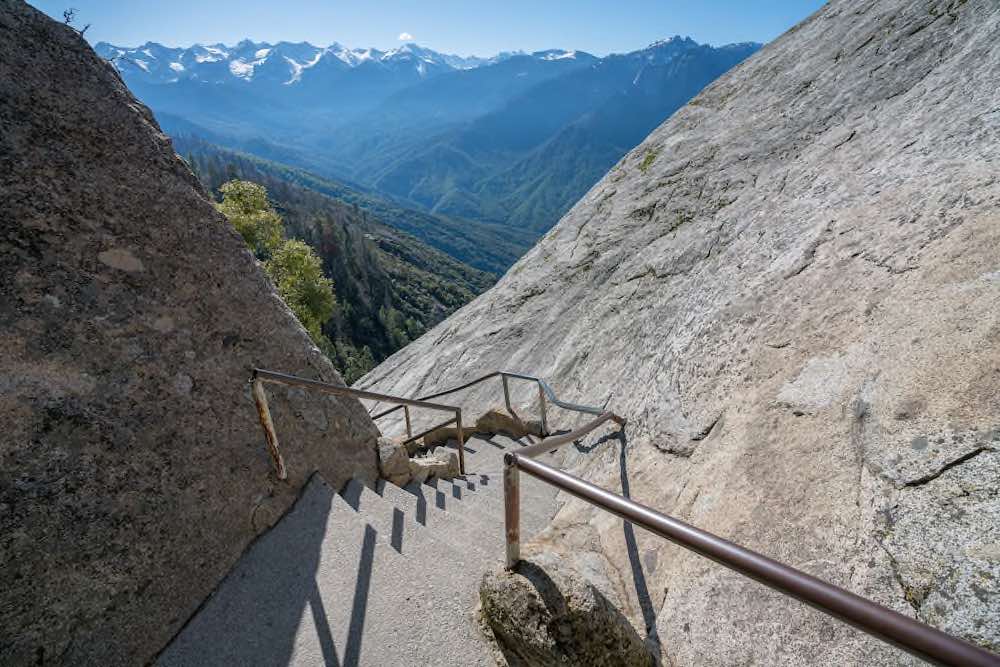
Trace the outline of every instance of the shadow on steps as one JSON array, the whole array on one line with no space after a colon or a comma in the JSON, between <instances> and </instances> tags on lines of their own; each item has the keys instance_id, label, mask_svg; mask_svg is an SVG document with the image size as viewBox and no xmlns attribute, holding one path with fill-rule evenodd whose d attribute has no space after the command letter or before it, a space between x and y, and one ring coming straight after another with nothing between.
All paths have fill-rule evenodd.
<instances>
[{"instance_id":1,"label":"shadow on steps","mask_svg":"<svg viewBox=\"0 0 1000 667\"><path fill-rule=\"evenodd\" d=\"M295 664L358 667L361 657L361 649L376 543L376 530L369 525L357 526L334 520L336 492L315 474L290 512L272 530L259 537L215 591L157 659L157 665L164 667L215 665L273 666ZM331 591L354 592L350 607L331 595ZM323 553L323 544L341 544L336 553ZM346 636L336 637L335 627L347 627ZM319 580L327 581L321 592Z\"/></svg>"}]
</instances>

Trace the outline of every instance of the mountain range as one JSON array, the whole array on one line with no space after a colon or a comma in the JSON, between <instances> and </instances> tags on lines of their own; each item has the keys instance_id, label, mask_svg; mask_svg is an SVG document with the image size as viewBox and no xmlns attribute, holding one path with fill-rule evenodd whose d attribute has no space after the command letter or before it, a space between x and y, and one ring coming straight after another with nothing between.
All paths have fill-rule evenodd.
<instances>
[{"instance_id":1,"label":"mountain range","mask_svg":"<svg viewBox=\"0 0 1000 667\"><path fill-rule=\"evenodd\" d=\"M98 43L94 48L101 56L132 66L148 74L158 83L174 83L182 80L221 83L235 77L247 81L266 82L288 85L307 85L335 72L341 73L356 69L371 74L377 72L426 77L448 70L465 70L501 62L512 57L527 55L523 52L504 52L489 58L445 54L411 43L385 51L373 48L350 49L336 42L324 48L305 42L279 42L274 44L246 39L233 46L218 43L209 45L196 44L190 47L168 47L152 41L138 47L120 47L104 42ZM551 50L535 53L533 57L548 60L575 58L576 52Z\"/></svg>"},{"instance_id":2,"label":"mountain range","mask_svg":"<svg viewBox=\"0 0 1000 667\"><path fill-rule=\"evenodd\" d=\"M234 46L219 44L174 48L148 43L132 49L99 42L96 52L114 63L133 92L152 108L168 134L195 138L305 170L358 191L375 193L401 207L437 217L444 227L470 230L474 236L509 246L508 231L527 239L497 262L474 264L481 269L501 272L559 219L621 156L703 87L760 48L752 43L714 47L676 36L630 53L600 57L581 51L555 49L531 53L507 52L489 58L452 56L410 43L387 51L283 42L275 44L245 40ZM426 239L464 262L471 257Z\"/></svg>"}]
</instances>

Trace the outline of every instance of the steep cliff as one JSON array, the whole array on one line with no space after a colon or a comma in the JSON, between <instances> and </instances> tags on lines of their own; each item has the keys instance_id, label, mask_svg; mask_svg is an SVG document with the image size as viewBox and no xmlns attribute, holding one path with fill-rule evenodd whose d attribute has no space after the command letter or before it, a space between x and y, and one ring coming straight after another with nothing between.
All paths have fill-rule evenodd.
<instances>
[{"instance_id":1,"label":"steep cliff","mask_svg":"<svg viewBox=\"0 0 1000 667\"><path fill-rule=\"evenodd\" d=\"M255 364L339 382L337 374L294 319L238 236L213 208L148 111L130 95L112 66L97 57L75 31L48 19L19 0L0 2L0 437L0 664L138 665L150 660L204 600L254 537L270 526L291 504L314 470L336 487L354 475L371 480L376 475L375 428L357 401L321 399L298 391L272 391L272 408L289 470L288 482L275 481L246 381Z\"/></svg>"},{"instance_id":2,"label":"steep cliff","mask_svg":"<svg viewBox=\"0 0 1000 667\"><path fill-rule=\"evenodd\" d=\"M1000 512L996 492L1000 467L1000 91L1000 8L994 0L835 0L712 85L621 160L499 284L371 372L360 384L417 395L499 368L543 375L569 400L606 405L630 419L622 439L596 437L566 455L566 464L587 479L831 581L996 651L1000 647ZM616 567L634 619L676 664L896 664L907 657L792 601L572 500L558 514L552 540L604 552ZM495 389L483 389L465 399L470 407L496 403ZM563 426L573 423L566 413L549 416Z\"/></svg>"}]
</instances>

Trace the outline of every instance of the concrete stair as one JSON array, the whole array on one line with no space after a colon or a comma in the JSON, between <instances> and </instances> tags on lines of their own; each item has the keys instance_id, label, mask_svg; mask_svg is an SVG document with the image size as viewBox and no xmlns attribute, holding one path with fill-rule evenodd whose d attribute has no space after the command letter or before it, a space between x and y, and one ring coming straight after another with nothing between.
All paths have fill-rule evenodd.
<instances>
[{"instance_id":1,"label":"concrete stair","mask_svg":"<svg viewBox=\"0 0 1000 667\"><path fill-rule=\"evenodd\" d=\"M500 565L504 555L502 461L504 452L533 443L498 436L470 438L466 450L466 476L452 480L431 480L401 488L381 480L374 489L352 480L338 493L316 475L291 511L272 529L251 546L215 592L158 658L157 664L169 667L215 665L337 665L491 665L495 664L473 621L480 579L486 570ZM544 527L556 511L555 489L522 474L522 533L526 538Z\"/></svg>"}]
</instances>

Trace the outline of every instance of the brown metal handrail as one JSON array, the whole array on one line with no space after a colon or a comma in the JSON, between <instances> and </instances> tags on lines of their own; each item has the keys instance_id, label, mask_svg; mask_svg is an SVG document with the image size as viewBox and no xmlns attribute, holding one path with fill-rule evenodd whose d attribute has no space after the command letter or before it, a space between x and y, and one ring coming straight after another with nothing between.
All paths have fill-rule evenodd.
<instances>
[{"instance_id":1,"label":"brown metal handrail","mask_svg":"<svg viewBox=\"0 0 1000 667\"><path fill-rule=\"evenodd\" d=\"M936 664L969 667L1000 667L1000 657L834 585L592 484L563 471L534 460L530 457L567 442L567 438L588 429L584 428L561 437L559 444L553 439L505 455L503 481L505 501L506 565L509 570L520 561L519 517L520 513L519 470L584 500L668 540L772 588L812 606L873 636L896 646L923 660Z\"/></svg>"},{"instance_id":2,"label":"brown metal handrail","mask_svg":"<svg viewBox=\"0 0 1000 667\"><path fill-rule=\"evenodd\" d=\"M539 406L542 435L547 433L546 399L556 406L564 409L598 415L597 419L581 429L555 439L550 439L550 443L555 446L581 436L609 419L625 424L621 417L594 407L575 404L559 400L552 389L543 379L523 374L503 371L496 371L461 385L415 399L407 398L347 387L263 369L253 368L250 380L257 409L277 478L283 480L287 478L287 470L278 445L278 441L263 385L264 382L306 388L332 394L397 404L391 408L373 416L373 421L401 409L404 411L407 437L403 444L414 441L436 430L456 424L460 473L465 474L464 439L461 407L432 402L432 399L458 392L495 377L501 377L506 408L511 415L515 415L510 399L509 380L514 379L536 382L539 392ZM410 406L454 413L455 417L416 434L413 433Z\"/></svg>"},{"instance_id":3,"label":"brown metal handrail","mask_svg":"<svg viewBox=\"0 0 1000 667\"><path fill-rule=\"evenodd\" d=\"M419 438L434 430L456 423L460 473L465 474L464 447L464 434L462 420L462 411L460 407L430 402L422 399L411 399L346 387L262 369L253 368L250 381L259 416L266 438L268 450L273 462L277 478L283 480L287 478L287 470L279 448L277 438L263 386L264 382L312 389L335 395L396 403L405 408L408 434L408 442ZM409 406L454 413L455 417L437 425L415 436L411 432Z\"/></svg>"},{"instance_id":4,"label":"brown metal handrail","mask_svg":"<svg viewBox=\"0 0 1000 667\"><path fill-rule=\"evenodd\" d=\"M554 405L563 409L573 411L598 415L604 414L604 410L600 408L566 402L558 399L551 387L544 379L524 374L505 371L495 371L465 383L461 385L423 396L418 400L429 400L461 391L498 376L502 378L502 383L506 408L511 415L515 414L510 400L509 379L515 379L537 383L539 394L539 409L542 435L548 434L546 399ZM410 418L405 406L398 405L371 416L373 420L377 420L402 408L406 411L407 428L410 435Z\"/></svg>"},{"instance_id":5,"label":"brown metal handrail","mask_svg":"<svg viewBox=\"0 0 1000 667\"><path fill-rule=\"evenodd\" d=\"M517 450L520 456L532 456L553 450L565 444L576 441L602 424L612 420L620 426L625 425L625 419L611 412L604 412L595 419L575 430L558 436L546 438L540 442Z\"/></svg>"}]
</instances>

